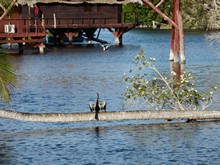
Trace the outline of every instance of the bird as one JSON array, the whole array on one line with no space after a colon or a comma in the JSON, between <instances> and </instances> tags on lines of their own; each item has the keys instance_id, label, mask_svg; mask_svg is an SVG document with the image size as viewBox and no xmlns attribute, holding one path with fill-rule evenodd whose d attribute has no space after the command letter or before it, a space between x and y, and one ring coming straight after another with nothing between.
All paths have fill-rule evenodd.
<instances>
[{"instance_id":1,"label":"bird","mask_svg":"<svg viewBox=\"0 0 220 165\"><path fill-rule=\"evenodd\" d=\"M98 120L99 120L98 115L98 114L100 110L104 110L106 113L106 106L107 104L104 100L103 103L100 103L99 100L99 93L97 93L97 96L95 104L94 104L91 102L90 101L89 107L91 112L95 111L95 119Z\"/></svg>"},{"instance_id":2,"label":"bird","mask_svg":"<svg viewBox=\"0 0 220 165\"><path fill-rule=\"evenodd\" d=\"M105 51L111 46L109 45L105 46L107 45L101 45L103 49L103 51Z\"/></svg>"},{"instance_id":3,"label":"bird","mask_svg":"<svg viewBox=\"0 0 220 165\"><path fill-rule=\"evenodd\" d=\"M99 103L100 110L104 110L106 113L106 108L107 104L104 100L102 103Z\"/></svg>"}]
</instances>

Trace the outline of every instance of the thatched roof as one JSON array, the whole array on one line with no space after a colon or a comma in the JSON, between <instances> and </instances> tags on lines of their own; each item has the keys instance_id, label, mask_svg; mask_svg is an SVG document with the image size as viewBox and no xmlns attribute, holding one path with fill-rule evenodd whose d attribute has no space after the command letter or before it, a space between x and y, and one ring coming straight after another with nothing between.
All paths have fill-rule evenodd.
<instances>
[{"instance_id":1,"label":"thatched roof","mask_svg":"<svg viewBox=\"0 0 220 165\"><path fill-rule=\"evenodd\" d=\"M56 3L73 4L79 4L83 3L96 4L119 4L136 3L142 3L142 0L17 0L17 3L23 5L28 4L26 5L32 6L33 4L40 3Z\"/></svg>"}]
</instances>

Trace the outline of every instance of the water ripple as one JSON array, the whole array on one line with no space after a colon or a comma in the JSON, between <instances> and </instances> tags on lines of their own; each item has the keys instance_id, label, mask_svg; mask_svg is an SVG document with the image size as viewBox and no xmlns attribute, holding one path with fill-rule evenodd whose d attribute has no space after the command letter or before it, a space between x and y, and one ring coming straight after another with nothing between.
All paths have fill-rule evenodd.
<instances>
[{"instance_id":1,"label":"water ripple","mask_svg":"<svg viewBox=\"0 0 220 165\"><path fill-rule=\"evenodd\" d=\"M215 165L220 164L220 149L219 130L220 126L219 122L187 123L174 123L170 124L159 121L121 121L74 123L35 123L14 121L5 119L0 119L0 164L31 164L78 164L82 165L109 164L144 164L148 165L157 164L211 164ZM99 45L90 46L56 48L51 47L49 52L44 55L34 55L30 54L21 56L17 56L13 59L13 63L16 67L19 78L19 85L12 95L13 100L9 108L23 112L89 112L88 103L96 100L96 92L100 93L100 100L106 100L108 104L107 111L122 109L121 104L123 99L122 95L126 85L123 81L123 73L127 73L133 66L132 59L139 53L140 49L144 49L146 55L157 59L156 64L163 73L168 74L170 72L168 59L170 42L170 31L153 31L138 29L125 34L124 37L124 47L119 47L111 46L107 51L103 51ZM219 54L206 45L204 38L204 33L194 33L188 32L186 36L187 71L192 71L195 75L200 88L205 88L210 84L215 83L220 86L219 61ZM220 101L219 89L211 109L219 109ZM113 36L105 30L100 37L107 40ZM141 108L136 106L136 109Z\"/></svg>"}]
</instances>

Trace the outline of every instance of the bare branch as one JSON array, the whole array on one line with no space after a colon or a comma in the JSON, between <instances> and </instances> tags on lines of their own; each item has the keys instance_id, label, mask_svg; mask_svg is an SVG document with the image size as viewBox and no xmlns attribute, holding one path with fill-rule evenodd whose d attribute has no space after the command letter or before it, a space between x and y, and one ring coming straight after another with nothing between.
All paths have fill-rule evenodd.
<instances>
[{"instance_id":1,"label":"bare branch","mask_svg":"<svg viewBox=\"0 0 220 165\"><path fill-rule=\"evenodd\" d=\"M0 3L0 8L2 8L5 13L6 9L2 4L1 4Z\"/></svg>"},{"instance_id":2,"label":"bare branch","mask_svg":"<svg viewBox=\"0 0 220 165\"><path fill-rule=\"evenodd\" d=\"M157 8L161 6L164 2L166 0L161 0L156 6Z\"/></svg>"}]
</instances>

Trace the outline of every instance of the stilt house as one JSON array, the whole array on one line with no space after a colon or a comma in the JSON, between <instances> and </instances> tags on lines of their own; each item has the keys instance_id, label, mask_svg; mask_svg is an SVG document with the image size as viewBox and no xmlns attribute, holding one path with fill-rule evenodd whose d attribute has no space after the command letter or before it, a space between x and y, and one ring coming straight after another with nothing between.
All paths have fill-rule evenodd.
<instances>
[{"instance_id":1,"label":"stilt house","mask_svg":"<svg viewBox=\"0 0 220 165\"><path fill-rule=\"evenodd\" d=\"M141 3L141 0L11 0L10 4L4 9L1 4L0 9L0 44L7 43L19 43L21 44L26 42L41 43L45 43L46 32L48 32L54 36L56 42L61 42L64 36L72 43L74 37L85 36L89 42L93 41L106 42L100 39L99 38L99 31L96 30L106 28L114 35L116 44L121 44L123 34L136 26L137 22L135 13L123 13L122 8L122 4L133 3ZM34 20L34 7L36 3L41 12L39 20ZM131 21L126 23L124 20L128 15ZM98 32L96 36L94 35L96 31Z\"/></svg>"}]
</instances>

